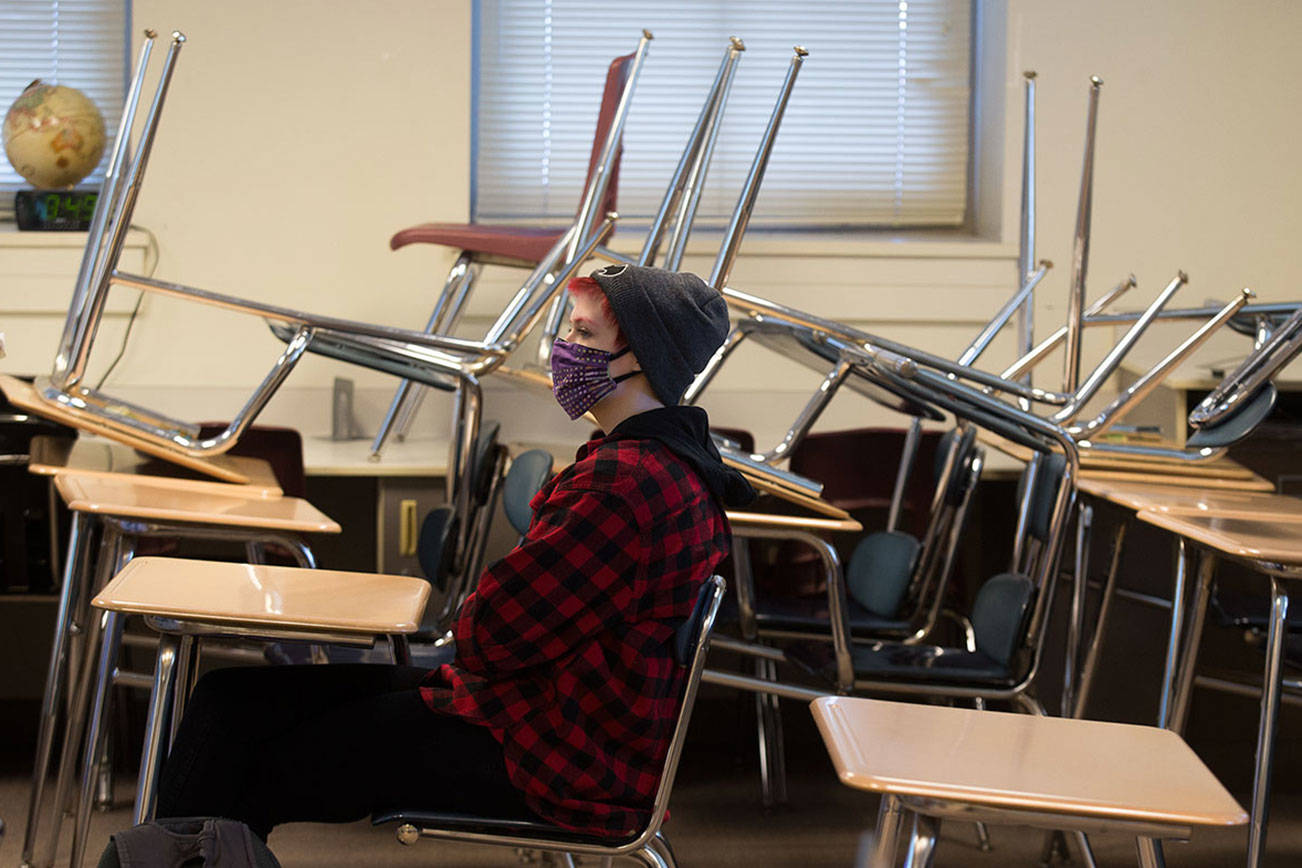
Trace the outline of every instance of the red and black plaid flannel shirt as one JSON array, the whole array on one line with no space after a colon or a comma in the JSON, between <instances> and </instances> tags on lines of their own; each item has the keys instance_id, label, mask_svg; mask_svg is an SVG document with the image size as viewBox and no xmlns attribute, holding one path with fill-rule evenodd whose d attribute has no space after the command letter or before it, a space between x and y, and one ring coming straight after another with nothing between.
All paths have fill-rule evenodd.
<instances>
[{"instance_id":1,"label":"red and black plaid flannel shirt","mask_svg":"<svg viewBox=\"0 0 1302 868\"><path fill-rule=\"evenodd\" d=\"M727 520L695 471L658 441L646 439L604 439L580 447L575 462L546 485L533 501L533 522L521 545L483 572L476 591L464 602L455 624L456 661L433 671L422 692L429 707L488 727L503 745L508 772L533 811L564 828L607 836L627 836L646 824L680 703L684 675L672 653L673 626L691 613L701 584L730 550Z\"/></svg>"}]
</instances>

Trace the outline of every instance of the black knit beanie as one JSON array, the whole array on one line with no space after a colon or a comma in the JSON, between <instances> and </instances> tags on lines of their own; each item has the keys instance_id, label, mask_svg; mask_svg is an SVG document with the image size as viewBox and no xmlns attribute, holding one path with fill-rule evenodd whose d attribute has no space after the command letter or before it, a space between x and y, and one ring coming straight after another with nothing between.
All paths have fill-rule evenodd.
<instances>
[{"instance_id":1,"label":"black knit beanie","mask_svg":"<svg viewBox=\"0 0 1302 868\"><path fill-rule=\"evenodd\" d=\"M657 397L668 407L678 404L684 392L725 339L729 330L728 306L720 293L695 275L642 266L617 264L593 272L591 276L603 290L619 325Z\"/></svg>"}]
</instances>

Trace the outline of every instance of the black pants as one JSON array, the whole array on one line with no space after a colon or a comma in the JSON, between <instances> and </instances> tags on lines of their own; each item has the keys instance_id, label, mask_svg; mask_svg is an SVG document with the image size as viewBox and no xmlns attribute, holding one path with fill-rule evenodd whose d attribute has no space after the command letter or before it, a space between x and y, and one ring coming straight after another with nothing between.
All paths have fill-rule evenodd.
<instances>
[{"instance_id":1,"label":"black pants","mask_svg":"<svg viewBox=\"0 0 1302 868\"><path fill-rule=\"evenodd\" d=\"M426 669L385 665L322 665L238 668L213 671L199 680L162 773L156 815L160 817L215 816L243 820L264 840L276 824L294 821L351 822L386 808L451 811L536 820L507 776L500 745L486 729L429 710L417 691Z\"/></svg>"}]
</instances>

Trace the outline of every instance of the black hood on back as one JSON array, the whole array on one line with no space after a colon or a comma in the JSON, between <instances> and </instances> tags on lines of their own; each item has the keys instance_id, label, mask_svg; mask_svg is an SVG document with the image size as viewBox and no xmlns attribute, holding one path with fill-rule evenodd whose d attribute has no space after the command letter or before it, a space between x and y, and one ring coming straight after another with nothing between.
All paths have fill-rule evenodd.
<instances>
[{"instance_id":1,"label":"black hood on back","mask_svg":"<svg viewBox=\"0 0 1302 868\"><path fill-rule=\"evenodd\" d=\"M607 435L609 439L652 439L661 443L696 471L712 494L724 507L731 508L745 506L755 499L756 493L742 474L723 463L717 448L710 437L708 415L700 407L673 405L640 413L625 419Z\"/></svg>"}]
</instances>

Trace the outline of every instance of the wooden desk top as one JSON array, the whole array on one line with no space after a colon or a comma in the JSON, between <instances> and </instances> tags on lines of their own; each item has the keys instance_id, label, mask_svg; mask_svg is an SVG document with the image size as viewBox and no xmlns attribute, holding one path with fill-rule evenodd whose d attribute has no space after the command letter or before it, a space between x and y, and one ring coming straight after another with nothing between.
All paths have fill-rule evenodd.
<instances>
[{"instance_id":1,"label":"wooden desk top","mask_svg":"<svg viewBox=\"0 0 1302 868\"><path fill-rule=\"evenodd\" d=\"M149 477L81 475L70 472L55 476L56 488L70 510L133 519L255 528L278 531L298 532L340 533L340 525L301 498L263 496L232 486L229 492L182 490L169 481L159 482Z\"/></svg>"},{"instance_id":2,"label":"wooden desk top","mask_svg":"<svg viewBox=\"0 0 1302 868\"><path fill-rule=\"evenodd\" d=\"M1062 813L1091 818L1138 821L1185 826L1231 826L1246 823L1247 814L1175 732L1153 727L843 697L824 697L813 702L812 711L841 781L848 786L874 792L939 799L996 808Z\"/></svg>"},{"instance_id":3,"label":"wooden desk top","mask_svg":"<svg viewBox=\"0 0 1302 868\"><path fill-rule=\"evenodd\" d=\"M1205 489L1089 478L1080 480L1079 489L1083 492L1135 511L1146 510L1177 515L1202 515L1229 518L1263 519L1272 518L1279 521L1302 521L1302 499L1268 492Z\"/></svg>"},{"instance_id":4,"label":"wooden desk top","mask_svg":"<svg viewBox=\"0 0 1302 868\"><path fill-rule=\"evenodd\" d=\"M1154 461L1124 461L1110 455L1092 454L1087 450L1081 450L1081 466L1080 480L1090 479L1244 491L1272 491L1274 487L1270 481L1228 458L1220 458L1197 464L1173 464ZM987 431L979 431L978 440L1022 462L1030 460L1033 451Z\"/></svg>"},{"instance_id":5,"label":"wooden desk top","mask_svg":"<svg viewBox=\"0 0 1302 868\"><path fill-rule=\"evenodd\" d=\"M727 511L726 515L730 524L735 528L774 528L818 531L859 532L863 530L862 524L854 518L838 519L758 513L739 511Z\"/></svg>"},{"instance_id":6,"label":"wooden desk top","mask_svg":"<svg viewBox=\"0 0 1302 868\"><path fill-rule=\"evenodd\" d=\"M230 483L247 484L251 481L238 467L231 456L220 455L209 458L195 458L103 423L94 416L73 411L61 405L54 404L43 399L31 384L8 375L0 375L0 390L10 402L24 410L74 428L106 437L158 458Z\"/></svg>"},{"instance_id":7,"label":"wooden desk top","mask_svg":"<svg viewBox=\"0 0 1302 868\"><path fill-rule=\"evenodd\" d=\"M416 632L429 594L429 582L413 577L155 557L138 557L129 562L91 602L97 608L190 621L257 627L279 627L335 633L344 632L369 636Z\"/></svg>"},{"instance_id":8,"label":"wooden desk top","mask_svg":"<svg viewBox=\"0 0 1302 868\"><path fill-rule=\"evenodd\" d=\"M1141 520L1228 555L1292 566L1302 565L1302 522L1237 518L1219 518L1200 515L1175 515L1142 509L1137 515Z\"/></svg>"},{"instance_id":9,"label":"wooden desk top","mask_svg":"<svg viewBox=\"0 0 1302 868\"><path fill-rule=\"evenodd\" d=\"M244 486L220 481L184 468L179 465L153 458L116 441L82 437L71 441L63 437L39 436L31 439L28 471L40 475L54 476L69 472L85 476L143 476L162 484L172 485L180 489L228 492L233 486L241 488L246 493L277 497L283 494L269 463L262 459L238 456L229 456L232 466L243 471L250 481Z\"/></svg>"},{"instance_id":10,"label":"wooden desk top","mask_svg":"<svg viewBox=\"0 0 1302 868\"><path fill-rule=\"evenodd\" d=\"M743 473L747 480L758 492L772 495L787 502L840 521L852 520L849 513L821 498L802 493L746 472L746 466L735 462L730 462L725 456L724 463Z\"/></svg>"}]
</instances>

